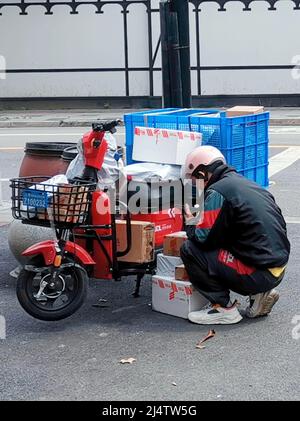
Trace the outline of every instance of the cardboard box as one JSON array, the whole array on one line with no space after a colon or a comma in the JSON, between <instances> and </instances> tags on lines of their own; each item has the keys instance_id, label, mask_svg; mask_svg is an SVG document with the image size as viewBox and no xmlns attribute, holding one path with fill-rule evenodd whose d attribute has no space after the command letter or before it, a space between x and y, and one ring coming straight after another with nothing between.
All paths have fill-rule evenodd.
<instances>
[{"instance_id":1,"label":"cardboard box","mask_svg":"<svg viewBox=\"0 0 300 421\"><path fill-rule=\"evenodd\" d=\"M151 223L142 221L131 221L131 227L132 243L131 250L124 256L118 258L119 261L138 263L146 263L154 260L154 239L155 225ZM126 249L127 243L126 225L126 221L122 220L117 220L116 223L117 247L117 251L122 251Z\"/></svg>"},{"instance_id":2,"label":"cardboard box","mask_svg":"<svg viewBox=\"0 0 300 421\"><path fill-rule=\"evenodd\" d=\"M74 201L74 196L71 194L73 186L69 184L62 183L57 185L58 193L53 193L54 190L48 193L49 200L48 207L45 213L44 209L39 209L38 218L41 219L48 220L56 222L63 222L70 223L73 221L74 209L75 202Z\"/></svg>"},{"instance_id":3,"label":"cardboard box","mask_svg":"<svg viewBox=\"0 0 300 421\"><path fill-rule=\"evenodd\" d=\"M180 257L172 256L167 256L161 253L157 255L157 270L156 274L160 276L174 277L175 273L175 268L180 266L181 264L182 266L182 261Z\"/></svg>"},{"instance_id":4,"label":"cardboard box","mask_svg":"<svg viewBox=\"0 0 300 421\"><path fill-rule=\"evenodd\" d=\"M187 238L186 232L182 231L174 233L165 236L163 248L163 254L167 256L176 256L180 257L180 248Z\"/></svg>"},{"instance_id":5,"label":"cardboard box","mask_svg":"<svg viewBox=\"0 0 300 421\"><path fill-rule=\"evenodd\" d=\"M185 163L185 159L188 153L192 151L202 143L202 133L184 131L161 129L142 127L135 127L133 146L133 153L132 157L134 160L141 161L167 164L182 165Z\"/></svg>"},{"instance_id":6,"label":"cardboard box","mask_svg":"<svg viewBox=\"0 0 300 421\"><path fill-rule=\"evenodd\" d=\"M234 117L238 116L251 115L260 113L264 112L264 107L262 106L236 106L226 110L226 113L227 117Z\"/></svg>"},{"instance_id":7,"label":"cardboard box","mask_svg":"<svg viewBox=\"0 0 300 421\"><path fill-rule=\"evenodd\" d=\"M58 184L59 194L54 194L52 203L49 209L49 219L52 220L54 216L56 222L76 223L79 222L83 214L87 211L88 201L88 188L84 186L80 186L67 184Z\"/></svg>"},{"instance_id":8,"label":"cardboard box","mask_svg":"<svg viewBox=\"0 0 300 421\"><path fill-rule=\"evenodd\" d=\"M176 266L175 271L175 279L178 280L185 281L189 281L189 277L184 265L185 264L180 264L182 265Z\"/></svg>"},{"instance_id":9,"label":"cardboard box","mask_svg":"<svg viewBox=\"0 0 300 421\"><path fill-rule=\"evenodd\" d=\"M187 319L190 312L200 310L209 302L199 292L195 290L191 283L186 281L178 281L170 277L156 276L152 276L152 309L159 312Z\"/></svg>"}]
</instances>

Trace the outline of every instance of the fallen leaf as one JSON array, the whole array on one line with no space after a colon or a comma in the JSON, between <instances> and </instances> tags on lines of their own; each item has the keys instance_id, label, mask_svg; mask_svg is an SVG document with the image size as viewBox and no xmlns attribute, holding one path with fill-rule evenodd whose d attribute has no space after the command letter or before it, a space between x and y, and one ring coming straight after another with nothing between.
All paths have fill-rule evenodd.
<instances>
[{"instance_id":1,"label":"fallen leaf","mask_svg":"<svg viewBox=\"0 0 300 421\"><path fill-rule=\"evenodd\" d=\"M131 357L132 358L125 359L121 359L120 362L122 364L127 364L125 363L131 364L136 361L136 359Z\"/></svg>"},{"instance_id":2,"label":"fallen leaf","mask_svg":"<svg viewBox=\"0 0 300 421\"><path fill-rule=\"evenodd\" d=\"M205 346L202 346L203 343L209 339L214 337L216 332L214 331L216 330L210 330L207 335L203 338L196 344L196 348L201 349L205 348Z\"/></svg>"}]
</instances>

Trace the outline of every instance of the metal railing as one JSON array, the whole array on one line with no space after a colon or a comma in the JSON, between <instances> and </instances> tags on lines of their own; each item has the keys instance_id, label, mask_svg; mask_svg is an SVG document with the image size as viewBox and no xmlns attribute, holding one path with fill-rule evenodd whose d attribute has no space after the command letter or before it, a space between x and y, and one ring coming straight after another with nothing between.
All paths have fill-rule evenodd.
<instances>
[{"instance_id":1,"label":"metal railing","mask_svg":"<svg viewBox=\"0 0 300 421\"><path fill-rule=\"evenodd\" d=\"M19 14L25 16L30 13L29 8L37 6L45 8L45 15L54 15L60 8L53 9L57 5L70 7L70 14L79 14L78 6L91 5L95 6L95 14L103 14L103 7L108 4L118 6L121 10L123 17L123 32L124 66L108 68L107 67L81 68L53 68L49 69L45 68L33 69L24 68L14 69L7 69L5 73L19 73L23 74L30 73L52 73L103 72L124 72L125 76L125 93L126 97L130 97L130 80L129 76L130 72L148 72L149 84L149 97L153 97L154 93L154 72L160 72L162 68L155 65L160 45L160 40L159 33L157 42L153 44L153 14L159 13L159 9L152 7L154 2L150 0L110 0L112 1L92 0L71 0L61 1L51 0L39 1L21 0L13 2L0 1L0 25L1 23L1 11L6 7L18 7L20 10ZM233 2L243 3L244 7L242 11L247 12L251 11L251 3L262 2L269 5L268 10L272 12L276 9L276 4L284 0L188 0L194 7L193 11L195 19L196 37L196 65L190 69L197 72L197 95L201 97L201 71L220 70L267 70L292 69L294 66L290 64L277 65L243 66L201 66L200 53L201 45L199 22L199 15L201 12L201 6L205 3L216 3L219 5L218 12L226 12L226 4ZM140 67L130 66L129 61L128 42L128 14L130 13L129 6L143 4L146 8L147 17L148 45L148 66ZM300 10L300 0L290 0L294 5L294 10Z\"/></svg>"}]
</instances>

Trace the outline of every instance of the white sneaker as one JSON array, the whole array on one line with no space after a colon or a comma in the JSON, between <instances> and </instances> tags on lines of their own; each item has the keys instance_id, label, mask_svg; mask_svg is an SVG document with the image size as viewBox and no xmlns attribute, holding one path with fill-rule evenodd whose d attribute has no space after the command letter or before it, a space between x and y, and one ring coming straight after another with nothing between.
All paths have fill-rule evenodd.
<instances>
[{"instance_id":1,"label":"white sneaker","mask_svg":"<svg viewBox=\"0 0 300 421\"><path fill-rule=\"evenodd\" d=\"M279 293L275 289L269 290L271 291L250 296L250 305L246 309L246 317L253 318L268 315L271 311L274 305L279 299Z\"/></svg>"},{"instance_id":2,"label":"white sneaker","mask_svg":"<svg viewBox=\"0 0 300 421\"><path fill-rule=\"evenodd\" d=\"M206 324L204 325L213 324L234 324L239 322L243 319L236 306L236 305L226 308L222 307L219 305L213 305L208 308L200 311L195 311L188 314L188 318L191 322L199 324Z\"/></svg>"}]
</instances>

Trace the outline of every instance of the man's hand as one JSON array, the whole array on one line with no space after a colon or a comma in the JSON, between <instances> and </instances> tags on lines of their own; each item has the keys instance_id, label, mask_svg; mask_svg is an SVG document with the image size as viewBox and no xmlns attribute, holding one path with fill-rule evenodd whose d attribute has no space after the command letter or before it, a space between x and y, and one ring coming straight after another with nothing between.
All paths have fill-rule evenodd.
<instances>
[{"instance_id":1,"label":"man's hand","mask_svg":"<svg viewBox=\"0 0 300 421\"><path fill-rule=\"evenodd\" d=\"M194 216L191 212L190 208L188 204L185 204L184 208L184 212L185 220L186 225L196 225L197 221L198 218Z\"/></svg>"}]
</instances>

